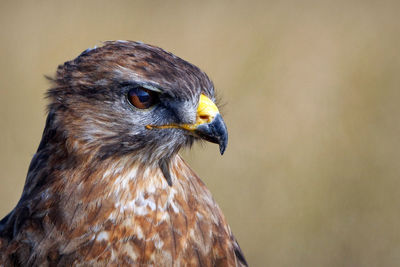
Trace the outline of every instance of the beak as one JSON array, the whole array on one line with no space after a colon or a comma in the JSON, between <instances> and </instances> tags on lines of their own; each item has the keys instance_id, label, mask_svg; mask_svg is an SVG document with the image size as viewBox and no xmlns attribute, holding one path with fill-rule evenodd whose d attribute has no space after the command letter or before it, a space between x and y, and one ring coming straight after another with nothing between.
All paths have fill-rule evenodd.
<instances>
[{"instance_id":1,"label":"beak","mask_svg":"<svg viewBox=\"0 0 400 267\"><path fill-rule=\"evenodd\" d=\"M181 124L158 126L154 126L150 125L146 126L148 129L157 128L181 128L186 130L190 132L194 135L199 137L207 141L214 143L219 144L220 153L223 154L226 148L228 140L228 134L226 126L222 117L220 114L218 109L214 103L208 97L201 93L198 106L196 118L196 122L193 124Z\"/></svg>"},{"instance_id":2,"label":"beak","mask_svg":"<svg viewBox=\"0 0 400 267\"><path fill-rule=\"evenodd\" d=\"M228 140L228 134L226 126L221 115L220 114L218 109L214 103L208 97L201 93L200 97L197 111L196 122L195 124L187 124L181 125L181 128L185 129L192 132L195 135L207 141L214 143L219 144L220 152L222 156L226 148Z\"/></svg>"},{"instance_id":3,"label":"beak","mask_svg":"<svg viewBox=\"0 0 400 267\"><path fill-rule=\"evenodd\" d=\"M207 141L214 143L219 144L219 149L222 156L226 148L228 140L228 134L226 126L221 115L217 114L211 122L209 123L200 124L194 132L196 134L201 138Z\"/></svg>"}]
</instances>

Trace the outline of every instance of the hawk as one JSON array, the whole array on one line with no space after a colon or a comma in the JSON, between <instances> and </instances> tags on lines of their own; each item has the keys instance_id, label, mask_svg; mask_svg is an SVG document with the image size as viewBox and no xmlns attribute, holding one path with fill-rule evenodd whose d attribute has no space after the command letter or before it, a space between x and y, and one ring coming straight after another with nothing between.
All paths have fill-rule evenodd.
<instances>
[{"instance_id":1,"label":"hawk","mask_svg":"<svg viewBox=\"0 0 400 267\"><path fill-rule=\"evenodd\" d=\"M47 94L49 100L47 121L39 147L30 164L22 195L17 205L0 223L0 266L126 266L247 266L245 258L220 209L201 180L178 154L180 149L191 146L195 140L205 140L218 144L222 155L227 145L227 129L215 103L214 87L208 76L197 67L160 48L138 42L126 41L109 41L100 47L86 50L75 59L59 66L51 88Z\"/></svg>"}]
</instances>

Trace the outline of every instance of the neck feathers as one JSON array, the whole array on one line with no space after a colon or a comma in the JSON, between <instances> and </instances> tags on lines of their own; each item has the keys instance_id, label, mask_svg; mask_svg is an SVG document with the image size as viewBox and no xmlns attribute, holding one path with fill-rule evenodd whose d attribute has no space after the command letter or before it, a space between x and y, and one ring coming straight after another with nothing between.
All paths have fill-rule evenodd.
<instances>
[{"instance_id":1,"label":"neck feathers","mask_svg":"<svg viewBox=\"0 0 400 267\"><path fill-rule=\"evenodd\" d=\"M211 265L217 261L225 262L228 266L235 265L234 249L231 232L219 208L202 182L177 153L170 158L169 164L160 169L159 162L145 163L129 156L111 157L99 161L94 153L84 157L80 155L66 155L70 144L54 143L61 135L47 126L43 138L47 143L42 142L31 164L23 194L17 206L0 226L4 235L0 242L13 242L18 245L8 247L16 249L13 253L28 263L39 265L48 260L49 255L54 255L56 260L81 259L88 265L95 265L101 262L121 262L126 259L146 265L165 261L170 266L175 262L191 261L187 265ZM165 170L169 172L170 186L165 176ZM32 251L29 257L24 259L25 251ZM199 259L208 259L207 264ZM28 244L36 244L34 248Z\"/></svg>"}]
</instances>

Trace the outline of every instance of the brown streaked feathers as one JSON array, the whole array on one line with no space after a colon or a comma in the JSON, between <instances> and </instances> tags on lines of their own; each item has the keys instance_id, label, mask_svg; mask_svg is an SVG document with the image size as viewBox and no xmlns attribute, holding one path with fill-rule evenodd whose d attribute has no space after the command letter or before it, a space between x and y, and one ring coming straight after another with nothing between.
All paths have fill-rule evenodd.
<instances>
[{"instance_id":1,"label":"brown streaked feathers","mask_svg":"<svg viewBox=\"0 0 400 267\"><path fill-rule=\"evenodd\" d=\"M247 266L245 259L220 209L203 183L177 153L180 149L191 145L194 141L204 137L178 128L155 130L146 129L146 125L194 124L196 120L196 113L201 93L215 102L213 85L205 73L193 65L159 48L141 43L128 41L107 42L101 47L87 50L73 60L59 66L53 88L48 91L49 104L46 124L41 142L29 168L22 196L18 204L0 223L0 266L240 266ZM128 91L139 86L157 91L159 102L153 107L141 110L131 106L126 96ZM213 128L212 133L227 131L221 118L218 128Z\"/></svg>"}]
</instances>

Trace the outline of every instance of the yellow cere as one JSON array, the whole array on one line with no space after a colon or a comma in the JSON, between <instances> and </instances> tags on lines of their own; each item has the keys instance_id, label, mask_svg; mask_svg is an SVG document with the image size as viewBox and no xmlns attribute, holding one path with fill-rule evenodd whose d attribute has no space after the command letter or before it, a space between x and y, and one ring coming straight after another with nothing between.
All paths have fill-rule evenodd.
<instances>
[{"instance_id":1,"label":"yellow cere","mask_svg":"<svg viewBox=\"0 0 400 267\"><path fill-rule=\"evenodd\" d=\"M200 95L199 103L197 111L196 122L195 124L183 124L179 126L182 128L188 130L194 130L200 125L206 123L210 123L214 119L217 114L219 114L219 111L217 107L212 100L203 94Z\"/></svg>"},{"instance_id":2,"label":"yellow cere","mask_svg":"<svg viewBox=\"0 0 400 267\"><path fill-rule=\"evenodd\" d=\"M220 113L217 107L212 100L203 94L201 94L200 97L197 111L196 122L195 124L189 124L169 125L157 126L147 125L146 128L148 129L159 128L157 129L174 128L183 128L183 129L191 131L196 130L199 125L212 122L216 115Z\"/></svg>"},{"instance_id":3,"label":"yellow cere","mask_svg":"<svg viewBox=\"0 0 400 267\"><path fill-rule=\"evenodd\" d=\"M200 95L199 105L197 110L197 114L198 118L202 119L205 121L201 123L208 123L212 121L217 114L219 114L219 111L217 107L212 100L203 94Z\"/></svg>"}]
</instances>

